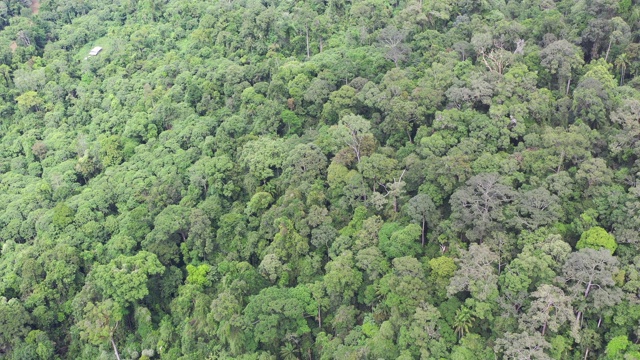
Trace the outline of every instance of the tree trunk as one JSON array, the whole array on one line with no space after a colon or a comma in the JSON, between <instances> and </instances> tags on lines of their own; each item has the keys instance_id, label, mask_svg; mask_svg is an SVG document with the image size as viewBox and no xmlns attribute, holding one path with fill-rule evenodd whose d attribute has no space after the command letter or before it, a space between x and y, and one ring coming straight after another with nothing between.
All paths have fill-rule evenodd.
<instances>
[{"instance_id":1,"label":"tree trunk","mask_svg":"<svg viewBox=\"0 0 640 360\"><path fill-rule=\"evenodd\" d=\"M608 46L605 57L605 61L608 61L608 57L610 52L610 50L612 43L612 39L611 36L609 41Z\"/></svg>"},{"instance_id":2,"label":"tree trunk","mask_svg":"<svg viewBox=\"0 0 640 360\"><path fill-rule=\"evenodd\" d=\"M546 320L543 326L543 328L541 334L543 336L544 336L546 331L547 325L547 323Z\"/></svg>"},{"instance_id":3,"label":"tree trunk","mask_svg":"<svg viewBox=\"0 0 640 360\"><path fill-rule=\"evenodd\" d=\"M422 222L422 238L421 236L422 243L422 247L426 246L425 245L425 220L423 217Z\"/></svg>"},{"instance_id":4,"label":"tree trunk","mask_svg":"<svg viewBox=\"0 0 640 360\"><path fill-rule=\"evenodd\" d=\"M112 334L110 337L110 341L112 345L114 352L116 356L117 360L121 360L119 354L114 340Z\"/></svg>"},{"instance_id":5,"label":"tree trunk","mask_svg":"<svg viewBox=\"0 0 640 360\"><path fill-rule=\"evenodd\" d=\"M571 79L570 76L567 82L566 92L565 95L568 95L570 86Z\"/></svg>"},{"instance_id":6,"label":"tree trunk","mask_svg":"<svg viewBox=\"0 0 640 360\"><path fill-rule=\"evenodd\" d=\"M590 291L591 285L592 287L592 283L590 280L585 291L584 295L585 299L588 295Z\"/></svg>"},{"instance_id":7,"label":"tree trunk","mask_svg":"<svg viewBox=\"0 0 640 360\"><path fill-rule=\"evenodd\" d=\"M587 348L585 352L584 360L586 360L588 356L589 350L589 348Z\"/></svg>"},{"instance_id":8,"label":"tree trunk","mask_svg":"<svg viewBox=\"0 0 640 360\"><path fill-rule=\"evenodd\" d=\"M556 170L556 173L559 173L562 168L563 163L564 161L565 153L563 150L561 153L559 164Z\"/></svg>"},{"instance_id":9,"label":"tree trunk","mask_svg":"<svg viewBox=\"0 0 640 360\"><path fill-rule=\"evenodd\" d=\"M580 312L577 313L576 320L579 324L579 326L581 326L581 322L582 322L581 318L582 312L578 311Z\"/></svg>"}]
</instances>

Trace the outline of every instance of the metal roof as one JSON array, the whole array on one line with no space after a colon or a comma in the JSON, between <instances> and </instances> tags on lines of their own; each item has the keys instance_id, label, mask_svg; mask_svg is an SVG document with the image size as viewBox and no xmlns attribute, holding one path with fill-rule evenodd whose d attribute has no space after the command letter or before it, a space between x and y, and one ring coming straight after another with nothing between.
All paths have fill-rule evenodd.
<instances>
[{"instance_id":1,"label":"metal roof","mask_svg":"<svg viewBox=\"0 0 640 360\"><path fill-rule=\"evenodd\" d=\"M89 53L90 56L94 56L98 54L102 49L102 47L94 47Z\"/></svg>"}]
</instances>

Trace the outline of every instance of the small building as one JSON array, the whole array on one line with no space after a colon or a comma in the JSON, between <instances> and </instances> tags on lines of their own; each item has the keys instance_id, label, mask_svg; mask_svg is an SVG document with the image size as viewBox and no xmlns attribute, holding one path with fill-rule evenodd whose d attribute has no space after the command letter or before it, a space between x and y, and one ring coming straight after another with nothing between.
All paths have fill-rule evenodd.
<instances>
[{"instance_id":1,"label":"small building","mask_svg":"<svg viewBox=\"0 0 640 360\"><path fill-rule=\"evenodd\" d=\"M102 51L102 47L101 47L97 46L99 47L95 47L89 52L89 56L95 56Z\"/></svg>"}]
</instances>

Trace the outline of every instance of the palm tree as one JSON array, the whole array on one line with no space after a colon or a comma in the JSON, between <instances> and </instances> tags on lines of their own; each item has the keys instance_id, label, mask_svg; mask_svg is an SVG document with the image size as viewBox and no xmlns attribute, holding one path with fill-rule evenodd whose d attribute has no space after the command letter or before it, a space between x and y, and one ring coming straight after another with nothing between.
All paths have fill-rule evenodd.
<instances>
[{"instance_id":1,"label":"palm tree","mask_svg":"<svg viewBox=\"0 0 640 360\"><path fill-rule=\"evenodd\" d=\"M295 355L298 351L292 343L286 343L285 345L281 347L280 351L281 357L282 355L283 360L296 360L299 358Z\"/></svg>"},{"instance_id":2,"label":"palm tree","mask_svg":"<svg viewBox=\"0 0 640 360\"><path fill-rule=\"evenodd\" d=\"M629 61L627 54L620 54L615 61L616 68L620 69L620 74L621 78L620 81L620 85L622 86L624 82L624 77Z\"/></svg>"},{"instance_id":3,"label":"palm tree","mask_svg":"<svg viewBox=\"0 0 640 360\"><path fill-rule=\"evenodd\" d=\"M471 327L474 320L471 310L463 306L457 310L456 315L454 321L454 325L455 331L458 335L461 339L465 334L469 332L469 328Z\"/></svg>"}]
</instances>

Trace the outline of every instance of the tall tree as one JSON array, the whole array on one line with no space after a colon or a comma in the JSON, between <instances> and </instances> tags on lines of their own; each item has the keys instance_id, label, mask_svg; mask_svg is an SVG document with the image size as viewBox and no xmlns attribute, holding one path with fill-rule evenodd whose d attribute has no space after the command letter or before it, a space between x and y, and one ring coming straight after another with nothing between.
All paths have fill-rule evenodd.
<instances>
[{"instance_id":1,"label":"tall tree","mask_svg":"<svg viewBox=\"0 0 640 360\"><path fill-rule=\"evenodd\" d=\"M425 237L427 226L433 226L438 214L435 205L432 200L428 195L421 193L410 199L406 206L406 210L409 216L416 222L421 224L421 243L424 248L425 242Z\"/></svg>"},{"instance_id":2,"label":"tall tree","mask_svg":"<svg viewBox=\"0 0 640 360\"><path fill-rule=\"evenodd\" d=\"M540 55L542 59L541 64L550 71L551 74L555 74L558 80L558 89L564 89L565 94L569 94L569 87L575 70L584 64L584 61L578 48L566 40L562 39L550 44L541 51Z\"/></svg>"},{"instance_id":3,"label":"tall tree","mask_svg":"<svg viewBox=\"0 0 640 360\"><path fill-rule=\"evenodd\" d=\"M474 176L466 182L466 186L460 188L452 195L450 201L452 212L452 216L457 226L463 229L468 229L465 233L468 239L480 242L493 231L499 229L505 217L503 211L505 205L511 201L515 193L511 187L502 183L503 179L496 173L487 173Z\"/></svg>"}]
</instances>

